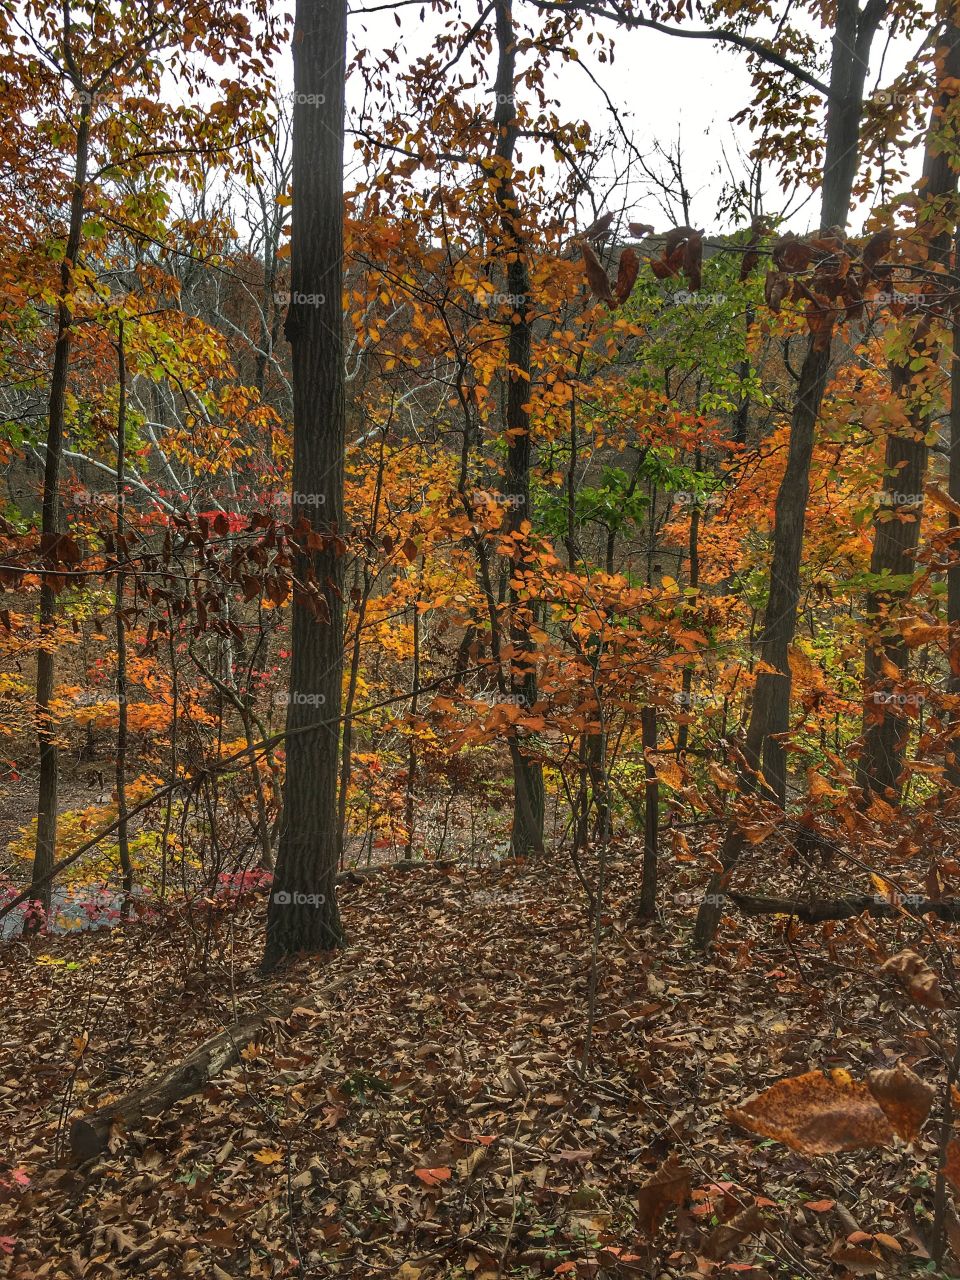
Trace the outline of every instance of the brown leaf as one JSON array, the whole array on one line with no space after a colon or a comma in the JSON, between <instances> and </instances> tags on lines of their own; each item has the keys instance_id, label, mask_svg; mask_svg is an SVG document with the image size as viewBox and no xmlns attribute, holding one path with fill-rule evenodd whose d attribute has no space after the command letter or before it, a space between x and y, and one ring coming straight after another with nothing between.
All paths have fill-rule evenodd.
<instances>
[{"instance_id":1,"label":"brown leaf","mask_svg":"<svg viewBox=\"0 0 960 1280\"><path fill-rule=\"evenodd\" d=\"M640 1187L638 1194L638 1212L640 1226L650 1235L655 1233L671 1205L682 1205L690 1196L691 1172L679 1164L675 1157L670 1157L657 1172Z\"/></svg>"},{"instance_id":2,"label":"brown leaf","mask_svg":"<svg viewBox=\"0 0 960 1280\"><path fill-rule=\"evenodd\" d=\"M947 1143L946 1154L946 1160L942 1172L957 1192L960 1192L960 1140L953 1138Z\"/></svg>"},{"instance_id":3,"label":"brown leaf","mask_svg":"<svg viewBox=\"0 0 960 1280\"><path fill-rule=\"evenodd\" d=\"M581 247L586 277L593 292L599 299L613 305L615 300L606 271L592 246L587 242L583 240Z\"/></svg>"},{"instance_id":4,"label":"brown leaf","mask_svg":"<svg viewBox=\"0 0 960 1280\"><path fill-rule=\"evenodd\" d=\"M633 222L629 222L628 226L631 235L638 239L642 239L649 235L653 234L654 228L652 225Z\"/></svg>"},{"instance_id":5,"label":"brown leaf","mask_svg":"<svg viewBox=\"0 0 960 1280\"><path fill-rule=\"evenodd\" d=\"M905 1141L911 1142L916 1139L929 1113L936 1091L905 1065L899 1064L891 1069L878 1069L870 1071L867 1076L868 1088L880 1106L898 1136Z\"/></svg>"},{"instance_id":6,"label":"brown leaf","mask_svg":"<svg viewBox=\"0 0 960 1280\"><path fill-rule=\"evenodd\" d=\"M772 259L778 270L793 272L804 270L811 262L813 255L811 247L791 232L777 240L772 247Z\"/></svg>"},{"instance_id":7,"label":"brown leaf","mask_svg":"<svg viewBox=\"0 0 960 1280\"><path fill-rule=\"evenodd\" d=\"M741 1108L728 1109L727 1118L751 1132L774 1139L806 1155L827 1154L864 1147L890 1145L893 1131L882 1109L865 1084L856 1082L846 1070L837 1069L827 1074L816 1071L782 1080L749 1099Z\"/></svg>"},{"instance_id":8,"label":"brown leaf","mask_svg":"<svg viewBox=\"0 0 960 1280\"><path fill-rule=\"evenodd\" d=\"M790 289L790 278L782 272L774 271L768 273L765 280L765 300L772 311L779 314L780 308Z\"/></svg>"},{"instance_id":9,"label":"brown leaf","mask_svg":"<svg viewBox=\"0 0 960 1280\"><path fill-rule=\"evenodd\" d=\"M887 255L892 243L892 231L887 228L872 235L863 248L862 260L865 267L871 268Z\"/></svg>"},{"instance_id":10,"label":"brown leaf","mask_svg":"<svg viewBox=\"0 0 960 1280\"><path fill-rule=\"evenodd\" d=\"M695 292L700 289L702 281L702 260L703 238L698 232L687 239L684 246L683 269L688 281L690 291Z\"/></svg>"},{"instance_id":11,"label":"brown leaf","mask_svg":"<svg viewBox=\"0 0 960 1280\"><path fill-rule=\"evenodd\" d=\"M750 1236L762 1230L764 1226L763 1216L758 1206L754 1205L736 1215L727 1222L716 1227L710 1234L701 1249L702 1255L714 1261L724 1261L730 1253Z\"/></svg>"},{"instance_id":12,"label":"brown leaf","mask_svg":"<svg viewBox=\"0 0 960 1280\"><path fill-rule=\"evenodd\" d=\"M945 1007L945 1003L936 974L921 956L909 949L905 949L885 962L881 967L882 971L892 974L901 982L911 999L917 1004L930 1009L941 1009Z\"/></svg>"},{"instance_id":13,"label":"brown leaf","mask_svg":"<svg viewBox=\"0 0 960 1280\"><path fill-rule=\"evenodd\" d=\"M618 273L615 291L617 303L622 305L629 297L637 277L639 266L639 259L635 251L631 247L626 247L621 254L618 266Z\"/></svg>"},{"instance_id":14,"label":"brown leaf","mask_svg":"<svg viewBox=\"0 0 960 1280\"><path fill-rule=\"evenodd\" d=\"M582 234L584 238L591 239L599 239L608 231L614 219L615 214L611 211L597 218Z\"/></svg>"}]
</instances>

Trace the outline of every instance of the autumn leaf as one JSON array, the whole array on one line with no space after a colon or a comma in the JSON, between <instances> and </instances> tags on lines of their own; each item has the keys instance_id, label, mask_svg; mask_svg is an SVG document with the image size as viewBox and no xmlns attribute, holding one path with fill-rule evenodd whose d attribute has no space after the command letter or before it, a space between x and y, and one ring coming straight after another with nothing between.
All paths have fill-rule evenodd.
<instances>
[{"instance_id":1,"label":"autumn leaf","mask_svg":"<svg viewBox=\"0 0 960 1280\"><path fill-rule=\"evenodd\" d=\"M638 1221L642 1229L649 1235L655 1234L671 1205L683 1205L690 1196L691 1182L691 1173L672 1156L653 1176L643 1183L638 1192Z\"/></svg>"},{"instance_id":2,"label":"autumn leaf","mask_svg":"<svg viewBox=\"0 0 960 1280\"><path fill-rule=\"evenodd\" d=\"M614 292L618 304L622 305L629 297L635 283L639 269L639 257L632 248L628 247L622 251L619 262L617 280Z\"/></svg>"},{"instance_id":3,"label":"autumn leaf","mask_svg":"<svg viewBox=\"0 0 960 1280\"><path fill-rule=\"evenodd\" d=\"M946 1152L946 1159L943 1169L943 1174L959 1194L960 1192L960 1139L953 1138L948 1141Z\"/></svg>"},{"instance_id":4,"label":"autumn leaf","mask_svg":"<svg viewBox=\"0 0 960 1280\"><path fill-rule=\"evenodd\" d=\"M595 240L604 237L614 220L615 215L612 211L598 217L594 222L590 224L582 234L585 239Z\"/></svg>"},{"instance_id":5,"label":"autumn leaf","mask_svg":"<svg viewBox=\"0 0 960 1280\"><path fill-rule=\"evenodd\" d=\"M612 306L616 301L606 271L592 246L586 241L582 241L581 249L586 277L593 292L598 298Z\"/></svg>"},{"instance_id":6,"label":"autumn leaf","mask_svg":"<svg viewBox=\"0 0 960 1280\"><path fill-rule=\"evenodd\" d=\"M935 1096L935 1089L924 1081L905 1065L900 1064L890 1069L876 1069L869 1072L866 1079L868 1087L895 1131L902 1140L910 1142L916 1139L928 1115Z\"/></svg>"},{"instance_id":7,"label":"autumn leaf","mask_svg":"<svg viewBox=\"0 0 960 1280\"><path fill-rule=\"evenodd\" d=\"M846 1070L836 1069L827 1074L816 1071L782 1080L754 1096L740 1107L730 1109L725 1113L730 1120L751 1132L776 1140L806 1155L822 1155L865 1147L891 1145L893 1130L884 1112L866 1084L856 1082Z\"/></svg>"},{"instance_id":8,"label":"autumn leaf","mask_svg":"<svg viewBox=\"0 0 960 1280\"><path fill-rule=\"evenodd\" d=\"M434 1168L418 1168L414 1170L415 1176L419 1179L426 1185L432 1187L450 1179L452 1170L448 1167L438 1167Z\"/></svg>"},{"instance_id":9,"label":"autumn leaf","mask_svg":"<svg viewBox=\"0 0 960 1280\"><path fill-rule=\"evenodd\" d=\"M284 1158L284 1154L280 1149L270 1148L266 1148L254 1153L253 1159L262 1165L269 1166L281 1162Z\"/></svg>"},{"instance_id":10,"label":"autumn leaf","mask_svg":"<svg viewBox=\"0 0 960 1280\"><path fill-rule=\"evenodd\" d=\"M885 962L881 967L881 971L892 975L899 980L915 1004L931 1009L941 1009L945 1007L945 1003L936 974L922 957L912 950L905 949Z\"/></svg>"}]
</instances>

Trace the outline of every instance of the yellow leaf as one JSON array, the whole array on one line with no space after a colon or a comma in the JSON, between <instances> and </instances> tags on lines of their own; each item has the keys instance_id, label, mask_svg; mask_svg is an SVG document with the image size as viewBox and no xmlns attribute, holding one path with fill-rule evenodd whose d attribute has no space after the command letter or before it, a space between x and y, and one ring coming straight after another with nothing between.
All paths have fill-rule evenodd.
<instances>
[{"instance_id":1,"label":"yellow leaf","mask_svg":"<svg viewBox=\"0 0 960 1280\"><path fill-rule=\"evenodd\" d=\"M254 1160L263 1165L272 1165L282 1161L284 1157L282 1150L267 1148L254 1153Z\"/></svg>"}]
</instances>

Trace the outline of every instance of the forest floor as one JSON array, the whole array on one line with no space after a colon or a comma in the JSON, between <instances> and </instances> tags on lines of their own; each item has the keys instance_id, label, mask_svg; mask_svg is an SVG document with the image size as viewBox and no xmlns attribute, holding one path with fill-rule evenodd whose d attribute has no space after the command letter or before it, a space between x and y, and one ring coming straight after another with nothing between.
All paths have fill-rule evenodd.
<instances>
[{"instance_id":1,"label":"forest floor","mask_svg":"<svg viewBox=\"0 0 960 1280\"><path fill-rule=\"evenodd\" d=\"M262 896L232 909L5 944L0 949L0 979L8 993L0 1037L0 1272L13 1277L396 1277L402 1280L658 1276L828 1277L934 1274L925 1250L937 1157L933 1142L810 1160L735 1128L724 1112L773 1080L822 1067L846 1067L855 1075L900 1061L935 1080L932 1050L916 1014L878 971L877 960L915 939L916 926L864 920L785 933L784 921L725 918L719 946L705 962L688 945L702 869L663 887L664 914L652 925L637 921L639 850L617 847L607 873L598 946L588 898L567 856L481 868L387 869L341 889L348 948L337 954L302 959L267 981L257 976L265 910ZM274 1019L237 1065L160 1117L116 1138L105 1157L80 1166L69 1160L69 1116L116 1099L175 1062L243 1013L284 997L298 1002L290 1017ZM595 855L582 868L588 885L599 881ZM689 1173L691 1196L671 1195Z\"/></svg>"}]
</instances>

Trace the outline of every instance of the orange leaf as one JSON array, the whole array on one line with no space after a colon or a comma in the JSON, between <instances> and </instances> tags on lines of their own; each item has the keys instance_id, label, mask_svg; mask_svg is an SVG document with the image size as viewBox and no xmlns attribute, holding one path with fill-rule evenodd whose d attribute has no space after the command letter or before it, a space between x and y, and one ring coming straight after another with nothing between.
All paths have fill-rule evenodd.
<instances>
[{"instance_id":1,"label":"orange leaf","mask_svg":"<svg viewBox=\"0 0 960 1280\"><path fill-rule=\"evenodd\" d=\"M855 1081L846 1070L838 1069L826 1074L816 1071L782 1080L748 1100L742 1107L728 1110L726 1114L731 1121L752 1132L773 1139L807 1155L827 1154L864 1147L890 1145L894 1133L883 1110L866 1085Z\"/></svg>"},{"instance_id":2,"label":"orange leaf","mask_svg":"<svg viewBox=\"0 0 960 1280\"><path fill-rule=\"evenodd\" d=\"M439 1167L435 1168L419 1168L414 1171L417 1178L418 1178L428 1186L435 1186L451 1178L451 1169L448 1167Z\"/></svg>"}]
</instances>

